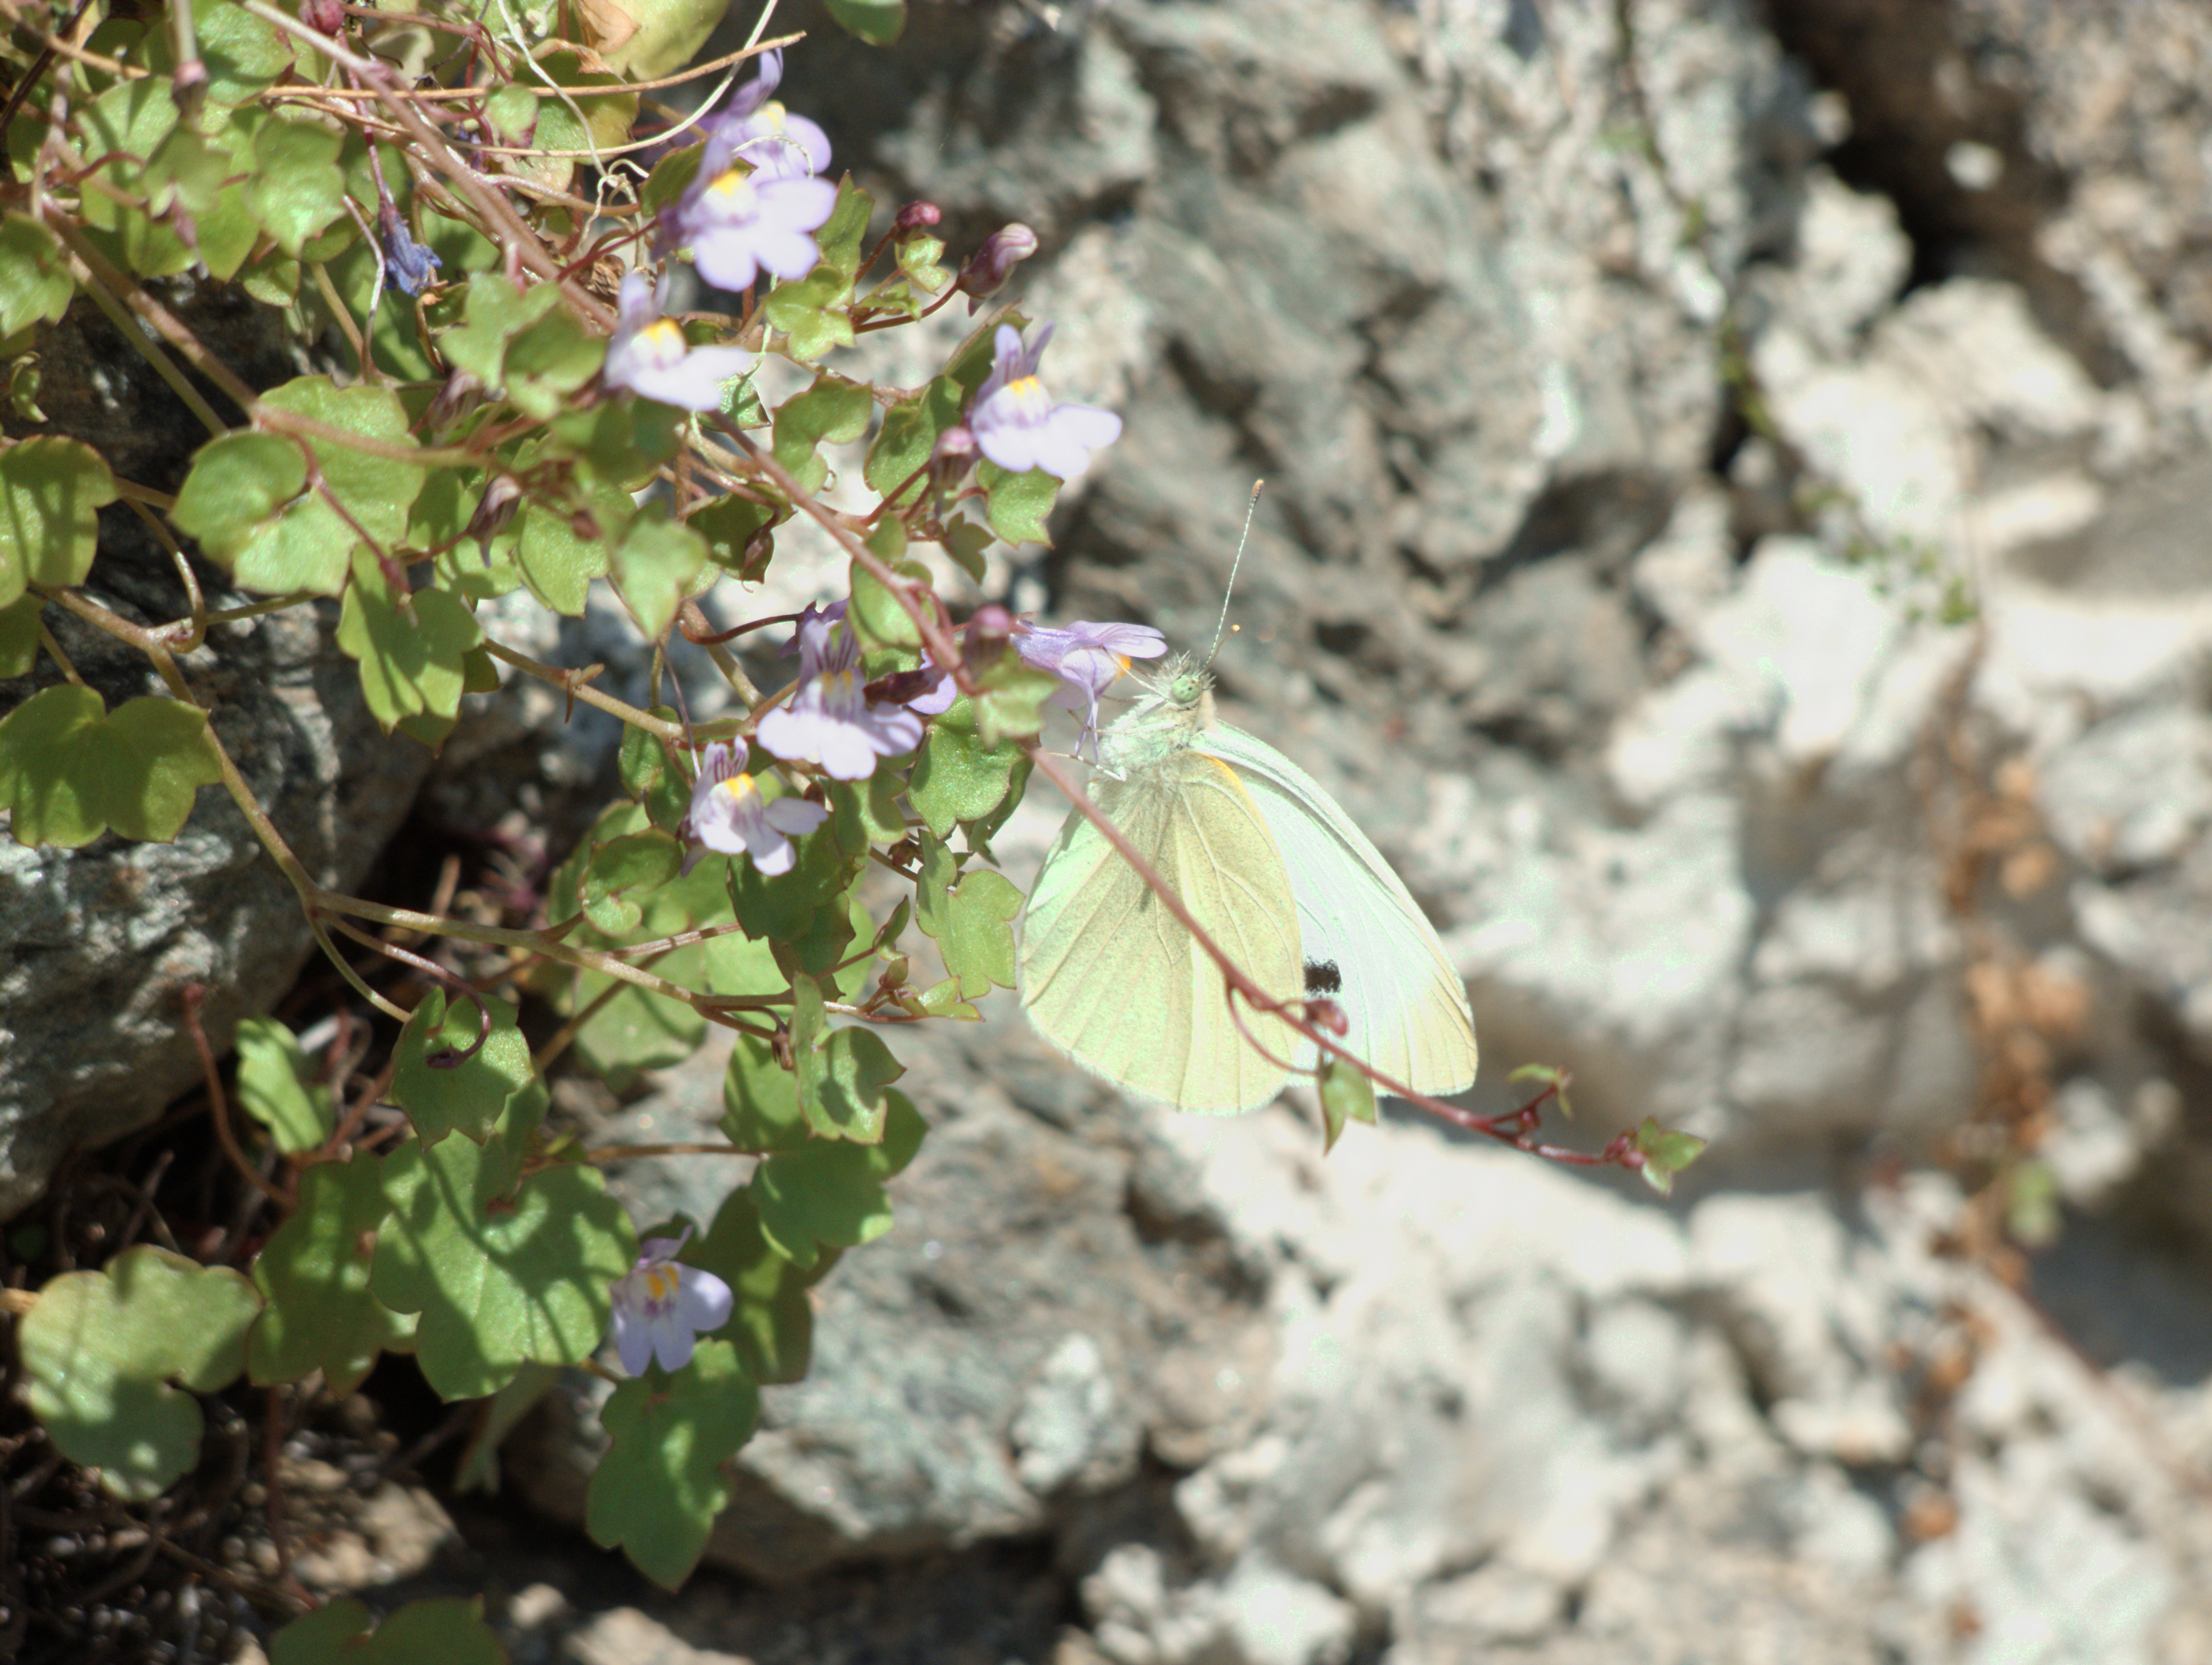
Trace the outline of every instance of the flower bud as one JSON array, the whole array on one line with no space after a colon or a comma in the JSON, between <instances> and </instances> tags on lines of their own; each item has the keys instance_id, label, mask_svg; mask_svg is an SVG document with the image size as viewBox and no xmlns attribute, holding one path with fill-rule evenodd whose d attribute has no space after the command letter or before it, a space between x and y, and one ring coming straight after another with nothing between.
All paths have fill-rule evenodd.
<instances>
[{"instance_id":1,"label":"flower bud","mask_svg":"<svg viewBox=\"0 0 2212 1665\"><path fill-rule=\"evenodd\" d=\"M934 227L941 222L942 212L934 203L918 200L903 204L896 215L894 229L896 233L902 234Z\"/></svg>"},{"instance_id":2,"label":"flower bud","mask_svg":"<svg viewBox=\"0 0 2212 1665\"><path fill-rule=\"evenodd\" d=\"M1002 657L1012 637L1016 621L1012 615L1002 606L988 602L977 609L969 621L963 644L963 659L969 669L979 675L987 671Z\"/></svg>"},{"instance_id":3,"label":"flower bud","mask_svg":"<svg viewBox=\"0 0 2212 1665\"><path fill-rule=\"evenodd\" d=\"M491 476L468 524L465 535L477 541L484 564L489 566L490 543L513 518L523 499L520 483L511 475L495 474Z\"/></svg>"},{"instance_id":4,"label":"flower bud","mask_svg":"<svg viewBox=\"0 0 2212 1665\"><path fill-rule=\"evenodd\" d=\"M1018 263L1035 254L1039 245L1036 233L1024 225L1013 221L989 237L963 267L956 282L956 290L970 295L969 314L980 310L982 301L1002 288Z\"/></svg>"}]
</instances>

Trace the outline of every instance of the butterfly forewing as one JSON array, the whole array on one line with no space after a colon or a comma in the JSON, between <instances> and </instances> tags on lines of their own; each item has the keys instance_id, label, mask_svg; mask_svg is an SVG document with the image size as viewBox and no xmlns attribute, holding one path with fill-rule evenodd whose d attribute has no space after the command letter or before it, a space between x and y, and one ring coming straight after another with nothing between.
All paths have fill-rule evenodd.
<instances>
[{"instance_id":1,"label":"butterfly forewing","mask_svg":"<svg viewBox=\"0 0 2212 1665\"><path fill-rule=\"evenodd\" d=\"M1453 1093L1473 1084L1478 1050L1465 986L1423 912L1375 846L1311 778L1269 746L1226 724L1206 730L1198 746L1231 766L1259 807L1291 876L1305 963L1331 970L1338 988L1324 990L1350 1020L1344 1045L1385 1075L1425 1094Z\"/></svg>"},{"instance_id":2,"label":"butterfly forewing","mask_svg":"<svg viewBox=\"0 0 2212 1665\"><path fill-rule=\"evenodd\" d=\"M1020 955L1021 1000L1039 1032L1086 1068L1135 1092L1201 1112L1232 1112L1264 1103L1280 1089L1299 1038L1277 1020L1239 1006L1245 1026L1266 1050L1238 1029L1218 968L1097 828L1073 812L1047 858L1028 905ZM1305 983L1293 886L1261 808L1228 764L1194 750L1171 748L1119 780L1100 776L1091 793L1224 952L1271 994L1295 998Z\"/></svg>"}]
</instances>

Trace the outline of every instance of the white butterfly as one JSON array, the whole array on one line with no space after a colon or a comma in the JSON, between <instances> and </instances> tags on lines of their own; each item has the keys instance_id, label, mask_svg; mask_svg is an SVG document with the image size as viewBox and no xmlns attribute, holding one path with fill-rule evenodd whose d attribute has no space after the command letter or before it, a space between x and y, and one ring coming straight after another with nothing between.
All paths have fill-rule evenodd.
<instances>
[{"instance_id":1,"label":"white butterfly","mask_svg":"<svg viewBox=\"0 0 2212 1665\"><path fill-rule=\"evenodd\" d=\"M1273 996L1328 997L1349 1020L1344 1045L1386 1075L1425 1094L1449 1094L1473 1084L1478 1050L1466 990L1427 919L1376 849L1309 775L1261 741L1215 719L1209 674L1182 662L1103 735L1091 796L1230 957ZM1134 1093L1209 1114L1249 1110L1276 1096L1293 1069L1311 1068L1317 1049L1278 1018L1231 1002L1220 971L1091 821L1073 811L1043 863L1026 908L1019 959L1020 999L1037 1031L1085 1068Z\"/></svg>"}]
</instances>

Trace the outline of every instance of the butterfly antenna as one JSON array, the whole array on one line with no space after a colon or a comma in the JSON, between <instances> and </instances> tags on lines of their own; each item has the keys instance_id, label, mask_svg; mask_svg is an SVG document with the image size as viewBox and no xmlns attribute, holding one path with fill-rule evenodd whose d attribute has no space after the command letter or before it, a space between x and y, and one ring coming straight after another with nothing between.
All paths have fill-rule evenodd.
<instances>
[{"instance_id":1,"label":"butterfly antenna","mask_svg":"<svg viewBox=\"0 0 2212 1665\"><path fill-rule=\"evenodd\" d=\"M1218 650L1227 629L1227 617L1237 573L1249 537L1257 504L1265 484L1264 479L1259 479L1254 484L1228 583L1224 589L1224 602L1214 639L1205 663L1209 667Z\"/></svg>"}]
</instances>

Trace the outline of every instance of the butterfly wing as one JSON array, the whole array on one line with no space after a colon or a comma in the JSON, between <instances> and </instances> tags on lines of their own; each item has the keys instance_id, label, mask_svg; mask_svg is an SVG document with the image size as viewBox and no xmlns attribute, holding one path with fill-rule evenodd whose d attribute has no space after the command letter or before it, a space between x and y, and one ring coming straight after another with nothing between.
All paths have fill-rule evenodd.
<instances>
[{"instance_id":1,"label":"butterfly wing","mask_svg":"<svg viewBox=\"0 0 2212 1665\"><path fill-rule=\"evenodd\" d=\"M1073 811L1045 860L1026 907L1019 957L1020 997L1033 1025L1044 1038L1091 1071L1131 1091L1194 1111L1224 1114L1262 1105L1280 1090L1300 1038L1278 1020L1239 1004L1234 1016L1219 970L1094 825ZM1194 750L1179 749L1147 762L1118 782L1104 776L1093 782L1092 796L1174 890L1206 931L1265 990L1285 998L1304 991L1297 909L1289 874L1258 803L1231 767ZM1246 1038L1236 1016L1267 1051Z\"/></svg>"},{"instance_id":2,"label":"butterfly wing","mask_svg":"<svg viewBox=\"0 0 2212 1665\"><path fill-rule=\"evenodd\" d=\"M1231 766L1256 802L1290 872L1299 919L1304 966L1313 992L1334 999L1350 1020L1345 1045L1385 1074L1425 1094L1448 1094L1472 1086L1477 1069L1477 1043L1465 986L1426 917L1380 852L1316 782L1272 747L1224 724L1206 729L1198 746ZM1328 988L1329 966L1338 986Z\"/></svg>"}]
</instances>

